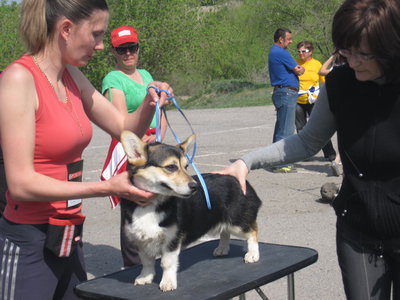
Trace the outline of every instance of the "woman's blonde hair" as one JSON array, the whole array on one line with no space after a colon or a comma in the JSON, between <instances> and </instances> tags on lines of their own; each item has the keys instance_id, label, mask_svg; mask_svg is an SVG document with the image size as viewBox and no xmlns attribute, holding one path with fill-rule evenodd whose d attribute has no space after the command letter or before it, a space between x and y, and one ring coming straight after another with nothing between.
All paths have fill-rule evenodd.
<instances>
[{"instance_id":1,"label":"woman's blonde hair","mask_svg":"<svg viewBox=\"0 0 400 300\"><path fill-rule=\"evenodd\" d=\"M105 0L24 0L21 7L20 30L22 38L26 45L28 50L31 54L35 54L42 50L50 39L53 33L55 24L60 17L66 17L76 24L90 17L94 10L109 10Z\"/></svg>"}]
</instances>

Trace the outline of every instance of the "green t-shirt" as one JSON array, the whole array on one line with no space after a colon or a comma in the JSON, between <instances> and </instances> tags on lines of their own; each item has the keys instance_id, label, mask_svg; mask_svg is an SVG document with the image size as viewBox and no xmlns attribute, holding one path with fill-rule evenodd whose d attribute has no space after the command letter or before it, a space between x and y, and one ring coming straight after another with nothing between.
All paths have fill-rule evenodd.
<instances>
[{"instance_id":1,"label":"green t-shirt","mask_svg":"<svg viewBox=\"0 0 400 300\"><path fill-rule=\"evenodd\" d=\"M114 70L108 73L104 78L102 82L102 95L109 89L114 88L120 90L125 93L126 103L128 113L134 112L140 105L145 97L147 93L147 87L149 83L153 81L151 74L147 71L143 69L137 69L143 80L143 85L138 83L134 81L124 74L118 71ZM150 126L152 127L156 127L155 117L154 116ZM109 99L112 103L112 95L109 91Z\"/></svg>"}]
</instances>

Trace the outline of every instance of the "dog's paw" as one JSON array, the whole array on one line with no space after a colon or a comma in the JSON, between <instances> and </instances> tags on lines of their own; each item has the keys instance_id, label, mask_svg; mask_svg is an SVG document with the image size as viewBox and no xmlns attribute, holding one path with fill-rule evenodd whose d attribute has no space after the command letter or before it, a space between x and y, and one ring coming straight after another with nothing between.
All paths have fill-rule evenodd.
<instances>
[{"instance_id":1,"label":"dog's paw","mask_svg":"<svg viewBox=\"0 0 400 300\"><path fill-rule=\"evenodd\" d=\"M220 246L216 248L213 253L214 256L225 256L229 254L229 247L220 247Z\"/></svg>"},{"instance_id":2,"label":"dog's paw","mask_svg":"<svg viewBox=\"0 0 400 300\"><path fill-rule=\"evenodd\" d=\"M244 262L247 263L254 263L258 261L259 259L259 253L254 253L256 252L250 253L252 252L247 252L244 257Z\"/></svg>"},{"instance_id":3,"label":"dog's paw","mask_svg":"<svg viewBox=\"0 0 400 300\"><path fill-rule=\"evenodd\" d=\"M174 282L170 280L166 280L162 279L159 286L160 290L164 292L171 291L177 289L177 283L176 281Z\"/></svg>"},{"instance_id":4,"label":"dog's paw","mask_svg":"<svg viewBox=\"0 0 400 300\"><path fill-rule=\"evenodd\" d=\"M144 285L151 284L153 280L153 275L151 274L146 276L140 277L140 276L135 279L134 285Z\"/></svg>"}]
</instances>

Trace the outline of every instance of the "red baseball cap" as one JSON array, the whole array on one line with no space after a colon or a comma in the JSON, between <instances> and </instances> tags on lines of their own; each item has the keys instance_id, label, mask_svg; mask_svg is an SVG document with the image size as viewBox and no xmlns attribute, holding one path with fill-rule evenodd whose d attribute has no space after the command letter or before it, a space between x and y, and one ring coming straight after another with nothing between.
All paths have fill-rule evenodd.
<instances>
[{"instance_id":1,"label":"red baseball cap","mask_svg":"<svg viewBox=\"0 0 400 300\"><path fill-rule=\"evenodd\" d=\"M122 26L115 29L111 32L111 42L113 47L117 47L125 43L139 43L137 32L134 27L128 26Z\"/></svg>"}]
</instances>

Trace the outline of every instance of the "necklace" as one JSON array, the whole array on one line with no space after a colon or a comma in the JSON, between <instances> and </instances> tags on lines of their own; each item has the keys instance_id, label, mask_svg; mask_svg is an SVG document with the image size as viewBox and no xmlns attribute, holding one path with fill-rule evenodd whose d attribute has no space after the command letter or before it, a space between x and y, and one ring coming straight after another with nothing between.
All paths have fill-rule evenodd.
<instances>
[{"instance_id":1,"label":"necklace","mask_svg":"<svg viewBox=\"0 0 400 300\"><path fill-rule=\"evenodd\" d=\"M65 101L60 101L65 104L70 104L71 108L72 109L69 109L65 106L63 104L63 106L69 113L71 117L78 126L80 130L81 135L83 136L83 129L76 112L73 103L73 101L68 101L68 93L66 85L65 86L65 92L66 96ZM37 61L36 56L32 55L33 60L35 64L47 80L52 88L55 94L57 95L56 91L52 83L44 71L42 70Z\"/></svg>"},{"instance_id":2,"label":"necklace","mask_svg":"<svg viewBox=\"0 0 400 300\"><path fill-rule=\"evenodd\" d=\"M71 116L74 120L75 122L78 126L80 130L81 136L83 136L83 129L79 120L73 104L72 101L70 101L71 105L72 111L74 114L74 115L73 117L71 113Z\"/></svg>"},{"instance_id":3,"label":"necklace","mask_svg":"<svg viewBox=\"0 0 400 300\"><path fill-rule=\"evenodd\" d=\"M56 90L54 86L46 74L42 69L38 63L37 60L36 56L32 55L33 60L36 65L47 80L50 85L55 93L57 96L57 94ZM67 91L65 86L65 92L66 96L65 100L61 100L61 102L66 103L68 103L68 96Z\"/></svg>"}]
</instances>

